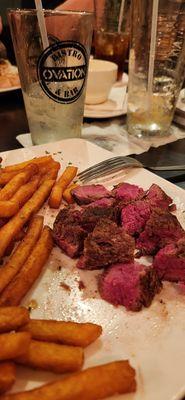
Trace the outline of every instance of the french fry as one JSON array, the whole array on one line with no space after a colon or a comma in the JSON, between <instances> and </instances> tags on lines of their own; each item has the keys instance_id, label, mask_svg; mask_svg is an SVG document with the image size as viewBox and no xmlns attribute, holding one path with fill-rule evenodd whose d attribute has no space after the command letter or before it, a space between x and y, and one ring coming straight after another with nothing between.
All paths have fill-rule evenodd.
<instances>
[{"instance_id":1,"label":"french fry","mask_svg":"<svg viewBox=\"0 0 185 400\"><path fill-rule=\"evenodd\" d=\"M0 307L0 333L8 332L12 330L15 330L19 328L29 322L30 316L29 318L29 313L27 309L23 307Z\"/></svg>"},{"instance_id":2,"label":"french fry","mask_svg":"<svg viewBox=\"0 0 185 400\"><path fill-rule=\"evenodd\" d=\"M41 174L41 175L45 175L52 169L54 169L59 170L61 166L60 163L52 159L49 164L40 168L39 170Z\"/></svg>"},{"instance_id":3,"label":"french fry","mask_svg":"<svg viewBox=\"0 0 185 400\"><path fill-rule=\"evenodd\" d=\"M10 258L5 264L5 265L0 268L0 294L3 290L10 282L23 266L31 252L37 241L41 233L43 226L43 216L34 216L29 226L25 236L21 243L17 247Z\"/></svg>"},{"instance_id":4,"label":"french fry","mask_svg":"<svg viewBox=\"0 0 185 400\"><path fill-rule=\"evenodd\" d=\"M26 233L24 229L20 230L17 234L16 236L15 234L14 240L16 241L20 241L24 238Z\"/></svg>"},{"instance_id":5,"label":"french fry","mask_svg":"<svg viewBox=\"0 0 185 400\"><path fill-rule=\"evenodd\" d=\"M38 241L37 242L30 255L22 267L20 271L7 286L4 290L0 296L0 306L6 306L19 305L23 297L24 297L38 277L51 252L53 245L52 235L50 227L45 226Z\"/></svg>"},{"instance_id":6,"label":"french fry","mask_svg":"<svg viewBox=\"0 0 185 400\"><path fill-rule=\"evenodd\" d=\"M77 187L78 186L80 186L76 183L74 183L72 184L64 190L63 194L63 198L68 204L72 204L74 201L74 200L71 194L71 190Z\"/></svg>"},{"instance_id":7,"label":"french fry","mask_svg":"<svg viewBox=\"0 0 185 400\"><path fill-rule=\"evenodd\" d=\"M29 199L34 193L38 187L40 182L40 177L38 176L34 176L29 182L21 186L13 196L11 199L11 201L13 201L18 204L19 208L21 208Z\"/></svg>"},{"instance_id":8,"label":"french fry","mask_svg":"<svg viewBox=\"0 0 185 400\"><path fill-rule=\"evenodd\" d=\"M26 167L30 164L36 164L39 168L44 166L48 164L52 161L52 156L50 155L46 155L48 156L44 156L36 158L16 164L8 166L5 167L1 169L0 174L2 174L5 172L17 172L24 169Z\"/></svg>"},{"instance_id":9,"label":"french fry","mask_svg":"<svg viewBox=\"0 0 185 400\"><path fill-rule=\"evenodd\" d=\"M12 333L4 333L0 335L0 361L12 359L14 359L18 357L27 351L29 347L29 345L31 341L31 337L30 333L26 332L18 332L14 333L10 332Z\"/></svg>"},{"instance_id":10,"label":"french fry","mask_svg":"<svg viewBox=\"0 0 185 400\"><path fill-rule=\"evenodd\" d=\"M21 172L12 178L4 187L0 192L0 200L9 200L19 188L29 180L34 174L38 172L38 168L35 164L31 164L27 166L24 171Z\"/></svg>"},{"instance_id":11,"label":"french fry","mask_svg":"<svg viewBox=\"0 0 185 400\"><path fill-rule=\"evenodd\" d=\"M17 241L13 240L6 249L4 256L7 257L9 257L11 254L14 248L15 244L15 242Z\"/></svg>"},{"instance_id":12,"label":"french fry","mask_svg":"<svg viewBox=\"0 0 185 400\"><path fill-rule=\"evenodd\" d=\"M135 372L127 360L123 361L118 361L90 368L80 372L72 374L71 376L65 378L29 391L12 394L8 394L1 397L1 400L100 400L116 394L122 394L136 392L136 387Z\"/></svg>"},{"instance_id":13,"label":"french fry","mask_svg":"<svg viewBox=\"0 0 185 400\"><path fill-rule=\"evenodd\" d=\"M1 363L0 364L0 394L4 393L5 392L11 388L15 382L16 378L16 374L15 365L13 362L3 362Z\"/></svg>"},{"instance_id":14,"label":"french fry","mask_svg":"<svg viewBox=\"0 0 185 400\"><path fill-rule=\"evenodd\" d=\"M60 168L60 163L58 162L52 161L54 162L49 165L49 168L47 167L41 169L41 171L42 177L41 182L45 179L54 179L56 180L58 173L58 172Z\"/></svg>"},{"instance_id":15,"label":"french fry","mask_svg":"<svg viewBox=\"0 0 185 400\"><path fill-rule=\"evenodd\" d=\"M91 323L83 323L69 322L50 320L41 320L31 319L26 326L22 326L21 330L30 332L33 339L50 342L59 343L76 346L85 347L93 342L101 335L102 331L102 327L98 325Z\"/></svg>"},{"instance_id":16,"label":"french fry","mask_svg":"<svg viewBox=\"0 0 185 400\"><path fill-rule=\"evenodd\" d=\"M39 187L33 195L24 205L17 214L0 229L0 259L4 254L6 249L13 239L15 237L32 215L38 211L48 196L55 181L53 180L45 180Z\"/></svg>"},{"instance_id":17,"label":"french fry","mask_svg":"<svg viewBox=\"0 0 185 400\"><path fill-rule=\"evenodd\" d=\"M62 200L62 196L64 191L72 181L76 175L77 173L77 167L72 166L68 166L65 170L61 176L57 181L53 187L49 198L49 206L53 208L58 208L60 205Z\"/></svg>"},{"instance_id":18,"label":"french fry","mask_svg":"<svg viewBox=\"0 0 185 400\"><path fill-rule=\"evenodd\" d=\"M19 209L19 204L12 200L0 200L0 217L10 218L11 217L17 213Z\"/></svg>"},{"instance_id":19,"label":"french fry","mask_svg":"<svg viewBox=\"0 0 185 400\"><path fill-rule=\"evenodd\" d=\"M5 172L2 170L0 170L0 186L4 186L5 185L15 176L19 173L19 171L15 171Z\"/></svg>"},{"instance_id":20,"label":"french fry","mask_svg":"<svg viewBox=\"0 0 185 400\"><path fill-rule=\"evenodd\" d=\"M83 349L79 347L61 345L59 344L31 340L28 350L22 355L16 359L16 363L38 369L46 370L52 372L59 373L68 372L72 372L80 370L83 364L84 355L83 354Z\"/></svg>"}]
</instances>

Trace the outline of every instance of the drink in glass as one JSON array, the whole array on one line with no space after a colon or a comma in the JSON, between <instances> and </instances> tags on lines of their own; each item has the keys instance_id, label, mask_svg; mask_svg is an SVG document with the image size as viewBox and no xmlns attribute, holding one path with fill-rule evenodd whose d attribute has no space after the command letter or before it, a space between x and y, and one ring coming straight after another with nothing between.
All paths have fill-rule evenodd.
<instances>
[{"instance_id":1,"label":"drink in glass","mask_svg":"<svg viewBox=\"0 0 185 400\"><path fill-rule=\"evenodd\" d=\"M93 17L92 13L80 12L56 11L44 10L44 18L47 34L48 45L44 47L43 40L38 22L37 14L36 10L10 10L8 14L11 31L20 77L23 95L28 121L33 143L38 144L60 140L65 138L80 137L83 118L86 80L90 52L93 22Z\"/></svg>"},{"instance_id":2,"label":"drink in glass","mask_svg":"<svg viewBox=\"0 0 185 400\"><path fill-rule=\"evenodd\" d=\"M125 62L127 58L128 54L130 33L130 0L95 0L95 7L96 21L94 34L94 38L95 56L96 58L114 62L118 65L118 78L121 79L124 70Z\"/></svg>"},{"instance_id":3,"label":"drink in glass","mask_svg":"<svg viewBox=\"0 0 185 400\"><path fill-rule=\"evenodd\" d=\"M185 2L182 0L161 0L157 1L147 0L133 0L132 5L132 16L131 45L129 61L129 81L128 100L127 123L129 133L138 137L148 137L156 135L162 136L170 133L169 129L172 121L176 104L185 75Z\"/></svg>"},{"instance_id":4,"label":"drink in glass","mask_svg":"<svg viewBox=\"0 0 185 400\"><path fill-rule=\"evenodd\" d=\"M96 58L114 62L118 65L118 77L122 78L121 77L123 73L126 59L128 54L129 40L129 35L124 33L112 32L96 31L95 34L95 54Z\"/></svg>"}]
</instances>

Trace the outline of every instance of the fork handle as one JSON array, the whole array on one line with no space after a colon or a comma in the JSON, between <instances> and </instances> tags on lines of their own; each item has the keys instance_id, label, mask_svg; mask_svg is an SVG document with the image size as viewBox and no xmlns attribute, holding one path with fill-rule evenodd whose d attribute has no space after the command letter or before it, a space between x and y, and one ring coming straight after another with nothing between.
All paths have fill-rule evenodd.
<instances>
[{"instance_id":1,"label":"fork handle","mask_svg":"<svg viewBox=\"0 0 185 400\"><path fill-rule=\"evenodd\" d=\"M166 171L185 170L185 165L170 165L168 166L153 166L149 167L151 166L145 167L151 170L162 171Z\"/></svg>"}]
</instances>

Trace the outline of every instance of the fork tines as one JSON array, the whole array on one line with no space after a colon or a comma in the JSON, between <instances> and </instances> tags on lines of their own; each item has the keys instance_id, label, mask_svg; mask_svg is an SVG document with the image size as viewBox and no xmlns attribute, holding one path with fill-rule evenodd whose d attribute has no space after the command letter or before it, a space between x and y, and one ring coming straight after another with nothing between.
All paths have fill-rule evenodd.
<instances>
[{"instance_id":1,"label":"fork tines","mask_svg":"<svg viewBox=\"0 0 185 400\"><path fill-rule=\"evenodd\" d=\"M117 156L103 161L90 167L83 171L78 174L77 177L82 181L86 181L106 174L109 173L130 167L142 167L142 164L133 158L129 157L121 156Z\"/></svg>"}]
</instances>

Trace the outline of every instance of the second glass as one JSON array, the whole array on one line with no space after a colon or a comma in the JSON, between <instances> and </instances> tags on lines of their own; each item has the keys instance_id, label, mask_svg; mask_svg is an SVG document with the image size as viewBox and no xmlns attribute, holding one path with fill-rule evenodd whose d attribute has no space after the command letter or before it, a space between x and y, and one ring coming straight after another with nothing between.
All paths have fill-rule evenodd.
<instances>
[{"instance_id":1,"label":"second glass","mask_svg":"<svg viewBox=\"0 0 185 400\"><path fill-rule=\"evenodd\" d=\"M66 138L80 137L83 118L86 81L91 44L93 25L93 14L85 12L77 12L44 10L44 18L46 30L46 36L48 43L44 43L44 39L41 33L36 10L18 10L9 10L8 16L17 62L28 121L33 143L38 144L56 141Z\"/></svg>"},{"instance_id":2,"label":"second glass","mask_svg":"<svg viewBox=\"0 0 185 400\"><path fill-rule=\"evenodd\" d=\"M129 80L128 103L128 111L127 118L128 132L133 135L144 138L157 135L162 136L170 133L169 129L172 121L176 104L183 82L185 74L185 0L132 0L131 37L131 45L129 63Z\"/></svg>"},{"instance_id":3,"label":"second glass","mask_svg":"<svg viewBox=\"0 0 185 400\"><path fill-rule=\"evenodd\" d=\"M118 78L121 79L124 70L125 62L126 58L127 60L129 46L130 28L130 0L95 0L95 8L96 22L95 26L94 37L95 57L99 59L115 62L118 66Z\"/></svg>"}]
</instances>

